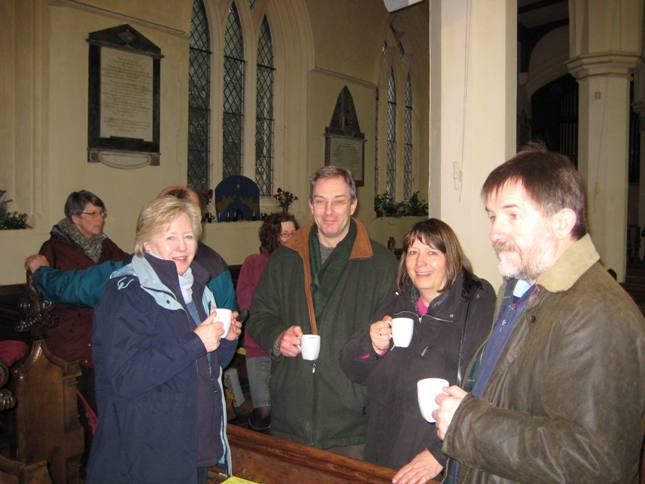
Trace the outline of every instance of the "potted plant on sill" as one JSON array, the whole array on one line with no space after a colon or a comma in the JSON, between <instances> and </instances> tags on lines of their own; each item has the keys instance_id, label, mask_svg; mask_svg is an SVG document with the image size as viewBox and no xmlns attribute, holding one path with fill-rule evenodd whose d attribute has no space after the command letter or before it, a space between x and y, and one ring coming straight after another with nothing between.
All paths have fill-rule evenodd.
<instances>
[{"instance_id":1,"label":"potted plant on sill","mask_svg":"<svg viewBox=\"0 0 645 484\"><path fill-rule=\"evenodd\" d=\"M282 210L283 214L288 214L289 208L294 201L298 200L298 197L292 193L288 191L277 188L276 194L273 194L273 198L278 202L278 204Z\"/></svg>"},{"instance_id":2,"label":"potted plant on sill","mask_svg":"<svg viewBox=\"0 0 645 484\"><path fill-rule=\"evenodd\" d=\"M420 197L419 191L414 192L409 198L399 202L395 201L390 193L386 191L382 194L376 194L374 201L374 208L377 217L391 217L414 216L427 216L428 212L428 203Z\"/></svg>"},{"instance_id":3,"label":"potted plant on sill","mask_svg":"<svg viewBox=\"0 0 645 484\"><path fill-rule=\"evenodd\" d=\"M0 230L22 229L31 228L27 223L27 213L11 212L8 210L8 206L13 200L5 198L8 191L0 189Z\"/></svg>"}]
</instances>

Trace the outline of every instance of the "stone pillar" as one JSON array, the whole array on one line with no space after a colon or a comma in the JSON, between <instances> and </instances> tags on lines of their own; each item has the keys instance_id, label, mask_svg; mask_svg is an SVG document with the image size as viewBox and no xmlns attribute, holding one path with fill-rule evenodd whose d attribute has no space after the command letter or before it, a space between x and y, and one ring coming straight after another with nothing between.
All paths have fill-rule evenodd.
<instances>
[{"instance_id":1,"label":"stone pillar","mask_svg":"<svg viewBox=\"0 0 645 484\"><path fill-rule=\"evenodd\" d=\"M517 52L517 2L513 0L496 1L474 0L431 0L430 5L430 182L429 192L431 216L441 218L455 230L478 275L486 278L494 285L501 281L497 268L497 261L487 239L488 223L480 196L481 186L491 170L512 156L515 151L516 136Z\"/></svg>"},{"instance_id":2,"label":"stone pillar","mask_svg":"<svg viewBox=\"0 0 645 484\"><path fill-rule=\"evenodd\" d=\"M629 112L629 91L631 75L639 64L641 48L642 0L616 0L609 2L598 0L570 0L570 52L572 57L566 65L579 83L579 95L578 167L587 185L589 219L591 234L605 267L615 269L619 281L624 281L625 276L627 243L626 239L627 221Z\"/></svg>"}]
</instances>

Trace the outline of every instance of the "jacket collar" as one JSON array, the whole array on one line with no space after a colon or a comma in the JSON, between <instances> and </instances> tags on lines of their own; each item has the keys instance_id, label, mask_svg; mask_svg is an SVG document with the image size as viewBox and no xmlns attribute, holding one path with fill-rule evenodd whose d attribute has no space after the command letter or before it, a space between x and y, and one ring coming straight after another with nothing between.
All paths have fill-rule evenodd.
<instances>
[{"instance_id":1,"label":"jacket collar","mask_svg":"<svg viewBox=\"0 0 645 484\"><path fill-rule=\"evenodd\" d=\"M362 223L357 218L352 218L356 226L356 236L349 259L358 259L373 257L373 250L368 231ZM294 236L283 245L290 248L298 253L305 261L309 261L309 234L315 222L312 220L294 234Z\"/></svg>"},{"instance_id":2,"label":"jacket collar","mask_svg":"<svg viewBox=\"0 0 645 484\"><path fill-rule=\"evenodd\" d=\"M599 261L599 255L593 243L589 234L586 234L563 253L549 269L539 277L536 283L550 292L558 292L565 291L571 288L582 275L594 264Z\"/></svg>"},{"instance_id":3,"label":"jacket collar","mask_svg":"<svg viewBox=\"0 0 645 484\"><path fill-rule=\"evenodd\" d=\"M178 299L176 294L160 279L158 274L147 259L143 256L134 255L131 262L111 274L110 279L122 278L117 284L119 289L127 287L133 280L137 280L140 287L146 292L151 295L158 305L167 309L173 310L184 309L183 303L183 298ZM191 265L195 282L193 288L204 285L207 278L207 272L200 266L193 261ZM209 314L211 308L216 307L214 298L209 290L204 290L200 293L205 314ZM127 276L137 278L127 280ZM200 294L194 293L195 298ZM169 298L170 293L173 297Z\"/></svg>"},{"instance_id":4,"label":"jacket collar","mask_svg":"<svg viewBox=\"0 0 645 484\"><path fill-rule=\"evenodd\" d=\"M304 275L304 281L305 297L312 331L317 334L318 327L315 314L312 290L311 289L313 279L311 269L309 245L309 239L310 233L315 222L311 221L297 231L292 238L285 243L284 247L294 250L302 259ZM352 218L356 226L356 234L349 260L369 258L373 256L373 251L368 232L364 225L356 219Z\"/></svg>"}]
</instances>

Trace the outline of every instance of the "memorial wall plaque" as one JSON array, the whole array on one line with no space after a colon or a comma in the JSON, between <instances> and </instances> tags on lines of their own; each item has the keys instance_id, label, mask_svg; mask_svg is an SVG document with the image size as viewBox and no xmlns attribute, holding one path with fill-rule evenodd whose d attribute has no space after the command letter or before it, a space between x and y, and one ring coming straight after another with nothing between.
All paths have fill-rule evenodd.
<instances>
[{"instance_id":1,"label":"memorial wall plaque","mask_svg":"<svg viewBox=\"0 0 645 484\"><path fill-rule=\"evenodd\" d=\"M159 48L127 24L113 28L91 33L88 39L89 45L88 161L104 163L114 167L131 168L149 164L158 166L160 157L159 140L160 111L159 107L160 87L160 60L163 56Z\"/></svg>"},{"instance_id":2,"label":"memorial wall plaque","mask_svg":"<svg viewBox=\"0 0 645 484\"><path fill-rule=\"evenodd\" d=\"M330 125L325 130L325 164L339 166L350 170L357 186L364 186L364 151L365 137L360 128L351 94L345 85L338 97Z\"/></svg>"}]
</instances>

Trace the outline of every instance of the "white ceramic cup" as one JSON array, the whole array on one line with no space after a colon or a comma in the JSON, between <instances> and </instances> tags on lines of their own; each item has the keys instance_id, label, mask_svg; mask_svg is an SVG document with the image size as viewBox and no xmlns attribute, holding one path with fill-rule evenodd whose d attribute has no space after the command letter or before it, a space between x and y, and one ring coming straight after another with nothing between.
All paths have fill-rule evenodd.
<instances>
[{"instance_id":1,"label":"white ceramic cup","mask_svg":"<svg viewBox=\"0 0 645 484\"><path fill-rule=\"evenodd\" d=\"M229 309L223 308L215 308L216 316L214 322L222 322L224 330L224 332L221 338L225 338L229 331L231 325L232 319L232 311Z\"/></svg>"},{"instance_id":2,"label":"white ceramic cup","mask_svg":"<svg viewBox=\"0 0 645 484\"><path fill-rule=\"evenodd\" d=\"M393 342L394 346L399 347L408 347L412 338L414 326L414 319L403 317L398 317L391 320L390 325L391 325Z\"/></svg>"},{"instance_id":3,"label":"white ceramic cup","mask_svg":"<svg viewBox=\"0 0 645 484\"><path fill-rule=\"evenodd\" d=\"M448 387L449 383L447 380L439 378L428 378L417 381L417 385L418 401L422 416L429 422L434 423L435 419L432 415L433 411L438 408L438 404L435 402L435 398L441 393L443 393L443 388Z\"/></svg>"},{"instance_id":4,"label":"white ceramic cup","mask_svg":"<svg viewBox=\"0 0 645 484\"><path fill-rule=\"evenodd\" d=\"M306 334L301 337L301 354L303 359L312 361L317 359L319 357L321 340L320 335L310 334Z\"/></svg>"}]
</instances>

